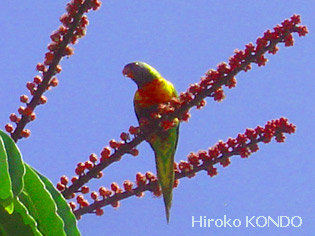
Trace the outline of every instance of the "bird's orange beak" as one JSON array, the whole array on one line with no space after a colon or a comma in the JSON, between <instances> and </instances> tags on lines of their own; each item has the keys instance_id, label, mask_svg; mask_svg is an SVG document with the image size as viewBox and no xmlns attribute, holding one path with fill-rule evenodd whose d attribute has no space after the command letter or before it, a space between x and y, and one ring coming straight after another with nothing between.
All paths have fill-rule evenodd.
<instances>
[{"instance_id":1,"label":"bird's orange beak","mask_svg":"<svg viewBox=\"0 0 315 236\"><path fill-rule=\"evenodd\" d=\"M133 79L134 78L134 74L133 73L130 69L131 68L125 67L122 72L123 75L125 76Z\"/></svg>"}]
</instances>

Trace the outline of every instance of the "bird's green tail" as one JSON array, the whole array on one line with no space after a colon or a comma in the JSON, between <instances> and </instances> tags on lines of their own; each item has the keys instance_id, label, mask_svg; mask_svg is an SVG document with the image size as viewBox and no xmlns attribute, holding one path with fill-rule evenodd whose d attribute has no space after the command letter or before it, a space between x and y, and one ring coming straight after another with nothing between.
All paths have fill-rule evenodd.
<instances>
[{"instance_id":1,"label":"bird's green tail","mask_svg":"<svg viewBox=\"0 0 315 236\"><path fill-rule=\"evenodd\" d=\"M164 200L166 215L167 222L169 223L170 214L170 210L172 202L172 194L174 182L175 175L174 170L174 157L176 149L178 137L178 126L170 129L165 132L154 135L153 139L150 143L155 153L155 157L157 173L158 180L161 187L162 192Z\"/></svg>"},{"instance_id":2,"label":"bird's green tail","mask_svg":"<svg viewBox=\"0 0 315 236\"><path fill-rule=\"evenodd\" d=\"M164 158L160 156L156 156L157 178L158 176L159 183L161 187L165 206L166 215L167 223L169 223L170 214L170 210L172 202L172 193L174 182L174 169L173 165L174 161L174 156L166 158L164 156Z\"/></svg>"}]
</instances>

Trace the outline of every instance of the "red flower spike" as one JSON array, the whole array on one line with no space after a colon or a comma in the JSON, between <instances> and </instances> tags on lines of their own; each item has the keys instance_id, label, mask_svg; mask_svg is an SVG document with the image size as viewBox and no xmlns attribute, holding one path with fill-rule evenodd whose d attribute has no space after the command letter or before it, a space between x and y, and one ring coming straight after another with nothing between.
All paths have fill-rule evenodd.
<instances>
[{"instance_id":1,"label":"red flower spike","mask_svg":"<svg viewBox=\"0 0 315 236\"><path fill-rule=\"evenodd\" d=\"M88 186L82 186L81 191L84 195L85 194L89 193L90 190Z\"/></svg>"},{"instance_id":2,"label":"red flower spike","mask_svg":"<svg viewBox=\"0 0 315 236\"><path fill-rule=\"evenodd\" d=\"M95 201L99 200L98 199L98 193L96 191L92 191L94 192L91 192L91 198Z\"/></svg>"},{"instance_id":3,"label":"red flower spike","mask_svg":"<svg viewBox=\"0 0 315 236\"><path fill-rule=\"evenodd\" d=\"M98 159L97 155L95 153L91 153L93 154L90 154L89 159L91 162L95 163Z\"/></svg>"},{"instance_id":4,"label":"red flower spike","mask_svg":"<svg viewBox=\"0 0 315 236\"><path fill-rule=\"evenodd\" d=\"M56 186L56 187L59 191L63 191L65 189L65 185L64 185L60 183L59 182Z\"/></svg>"},{"instance_id":5,"label":"red flower spike","mask_svg":"<svg viewBox=\"0 0 315 236\"><path fill-rule=\"evenodd\" d=\"M133 148L132 150L131 148L130 154L135 157L139 155L139 150L135 148Z\"/></svg>"},{"instance_id":6,"label":"red flower spike","mask_svg":"<svg viewBox=\"0 0 315 236\"><path fill-rule=\"evenodd\" d=\"M104 210L99 208L95 210L95 214L98 216L102 216L104 214Z\"/></svg>"},{"instance_id":7,"label":"red flower spike","mask_svg":"<svg viewBox=\"0 0 315 236\"><path fill-rule=\"evenodd\" d=\"M123 185L125 190L125 191L130 192L132 192L133 183L131 181L128 180L124 181Z\"/></svg>"},{"instance_id":8,"label":"red flower spike","mask_svg":"<svg viewBox=\"0 0 315 236\"><path fill-rule=\"evenodd\" d=\"M69 202L69 205L73 212L76 208L76 203L74 202Z\"/></svg>"},{"instance_id":9,"label":"red flower spike","mask_svg":"<svg viewBox=\"0 0 315 236\"><path fill-rule=\"evenodd\" d=\"M58 85L59 81L58 80L56 77L53 77L50 82L49 85L53 87L59 86Z\"/></svg>"},{"instance_id":10,"label":"red flower spike","mask_svg":"<svg viewBox=\"0 0 315 236\"><path fill-rule=\"evenodd\" d=\"M17 115L15 113L11 113L9 117L10 121L16 123L18 119Z\"/></svg>"},{"instance_id":11,"label":"red flower spike","mask_svg":"<svg viewBox=\"0 0 315 236\"><path fill-rule=\"evenodd\" d=\"M75 176L71 178L71 182L72 184L79 179L77 178L79 177Z\"/></svg>"},{"instance_id":12,"label":"red flower spike","mask_svg":"<svg viewBox=\"0 0 315 236\"><path fill-rule=\"evenodd\" d=\"M67 185L69 181L67 177L67 176L64 175L60 177L60 183L66 186Z\"/></svg>"},{"instance_id":13,"label":"red flower spike","mask_svg":"<svg viewBox=\"0 0 315 236\"><path fill-rule=\"evenodd\" d=\"M24 129L21 133L21 137L26 138L27 138L31 135L31 131L28 129Z\"/></svg>"}]
</instances>

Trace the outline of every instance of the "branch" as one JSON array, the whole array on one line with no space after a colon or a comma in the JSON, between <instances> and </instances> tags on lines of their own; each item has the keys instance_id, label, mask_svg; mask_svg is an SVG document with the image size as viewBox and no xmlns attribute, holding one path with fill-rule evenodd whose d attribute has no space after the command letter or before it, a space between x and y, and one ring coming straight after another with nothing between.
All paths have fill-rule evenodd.
<instances>
[{"instance_id":1,"label":"branch","mask_svg":"<svg viewBox=\"0 0 315 236\"><path fill-rule=\"evenodd\" d=\"M177 118L181 121L187 121L191 115L188 112L190 108L196 106L200 108L204 106L206 97L213 97L215 101L222 101L224 98L223 85L232 88L236 86L236 81L235 76L242 71L247 71L251 69L251 63L255 63L259 66L264 66L268 60L264 56L265 53L275 54L278 50L277 44L283 42L287 46L293 46L293 38L292 33L296 32L301 36L305 36L308 32L306 26L297 26L300 22L300 16L294 15L289 19L283 21L281 25L274 27L273 31L269 30L265 32L263 37L259 37L256 41L256 47L251 43L247 44L245 50L240 51L236 50L234 55L229 58L229 64L224 63L220 63L216 70L210 70L201 78L200 82L190 86L185 93L181 93L179 97L173 99L167 104L160 104L158 114L153 114L153 120L146 124L140 124L141 129L131 126L128 133L122 133L121 137L133 135L134 139L127 143L128 137L119 142L111 139L110 146L115 152L110 156L111 148L105 147L101 154L100 162L96 165L97 159L96 154L91 154L89 161L78 163L76 170L77 177L72 178L73 184L68 187L61 183L57 185L58 189L62 192L65 198L71 198L88 182L94 178L100 178L102 175L101 171L114 162L119 161L124 154L130 153L144 140L148 139L152 134L164 129L171 127L174 119Z\"/></svg>"},{"instance_id":2,"label":"branch","mask_svg":"<svg viewBox=\"0 0 315 236\"><path fill-rule=\"evenodd\" d=\"M22 103L27 103L27 107L25 108L21 106L18 111L22 116L21 118L17 117L13 112L10 116L10 120L16 123L17 125L14 131L12 124L7 124L5 128L11 135L12 139L16 142L21 138L30 136L30 131L24 128L28 122L35 120L35 113L33 112L38 105L46 103L47 99L43 95L44 92L49 89L50 86L57 86L58 82L57 78L52 78L55 74L60 72L61 68L59 64L61 60L64 56L71 56L74 50L66 45L76 42L79 37L83 37L85 34L85 29L88 23L87 17L83 18L82 17L84 13L91 9L97 10L100 6L100 2L95 0L73 0L67 4L67 14L63 15L59 20L64 24L58 30L51 35L52 43L48 46L49 52L46 52L44 64L38 63L36 67L37 70L42 73L42 76L36 76L33 83L31 82L27 82L27 87L30 91L33 97L28 104L28 98L26 95L22 95L20 99Z\"/></svg>"},{"instance_id":3,"label":"branch","mask_svg":"<svg viewBox=\"0 0 315 236\"><path fill-rule=\"evenodd\" d=\"M174 184L177 188L179 179L186 177L190 178L195 176L199 172L205 170L212 177L218 174L217 169L212 166L220 163L224 168L230 164L230 157L239 155L243 158L247 158L253 153L259 150L258 143L269 143L274 136L277 142L284 142L285 138L284 133L290 134L294 133L296 129L295 125L289 123L286 118L280 118L280 119L269 121L264 127L258 126L254 129L247 129L243 134L239 134L235 139L229 138L226 142L220 141L216 144L207 150L196 153L189 153L187 161L181 161L175 168L175 182ZM83 215L89 213L96 213L97 215L101 215L103 211L99 208L109 205L115 207L119 207L119 201L133 196L143 197L145 191L151 191L156 196L161 196L161 191L156 176L149 172L144 175L139 172L136 177L136 183L137 187L132 188L133 184L131 181L124 181L124 191L115 183L111 183L111 190L101 187L98 194L97 192L91 192L91 198L95 201L91 204L88 204L88 201L84 199L83 195L80 195L76 198L80 208L74 210L76 206L74 202L70 203L73 208L75 214L78 219ZM100 201L99 197L100 195L102 199Z\"/></svg>"}]
</instances>

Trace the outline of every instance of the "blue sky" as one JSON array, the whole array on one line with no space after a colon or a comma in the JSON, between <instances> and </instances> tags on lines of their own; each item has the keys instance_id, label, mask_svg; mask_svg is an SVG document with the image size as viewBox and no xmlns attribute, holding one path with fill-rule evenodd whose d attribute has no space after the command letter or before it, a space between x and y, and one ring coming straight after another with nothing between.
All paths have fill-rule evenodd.
<instances>
[{"instance_id":1,"label":"blue sky","mask_svg":"<svg viewBox=\"0 0 315 236\"><path fill-rule=\"evenodd\" d=\"M73 176L76 162L85 161L92 152L99 153L111 138L118 139L120 133L137 124L132 105L133 95L136 89L135 84L122 76L121 71L124 65L132 61L144 61L155 67L163 76L172 81L178 91L185 91L190 84L198 81L205 71L228 59L236 48L242 49L247 42L254 42L266 29L271 28L294 13L301 14L303 24L307 25L310 32L306 37L300 38L294 35L295 45L287 49L281 44L279 54L267 56L269 60L266 67L260 68L254 65L251 71L239 74L237 87L226 92L227 98L219 104L209 99L205 108L199 111L193 109L190 121L181 125L179 144L175 159L184 161L189 152L207 148L218 141L233 137L247 128L265 124L269 120L284 116L297 125L297 133L288 136L284 144L272 143L260 146L260 151L246 160L233 156L231 165L224 169L219 166L219 176L210 179L205 173L200 173L194 178L181 180L179 187L175 189L170 224L166 224L162 199L153 197L149 192L141 199L134 197L122 201L119 209L105 208L104 216L85 215L78 224L83 235L148 235L193 235L311 235L315 224L314 183L314 155L312 151L314 144L314 55L314 14L315 5L313 1L212 1L206 0L168 1L138 0L104 1L101 10L87 14L90 21L87 34L75 47L75 56L62 61L63 72L59 75L59 86L46 94L49 103L36 109L37 119L27 127L32 131L31 138L19 141L19 146L25 160L56 183L61 175ZM35 0L31 2L21 2L3 1L0 16L2 28L0 39L1 49L0 67L2 72L0 82L0 123L2 127L8 122L8 116L20 106L19 96L26 93L25 84L36 75L35 64L43 59L50 33L59 26L58 18L63 14L66 1L43 1ZM120 184L127 179L134 181L136 172L155 171L153 152L147 143L139 145L140 155L135 158L128 155L105 170L103 179L90 182L90 188L95 191L101 185L108 187L113 180ZM245 227L246 216L270 216L274 218L281 216L300 216L303 221L302 227ZM238 228L212 227L208 228L192 227L192 216L210 219L223 219L224 215L228 218L242 220L242 225Z\"/></svg>"}]
</instances>

